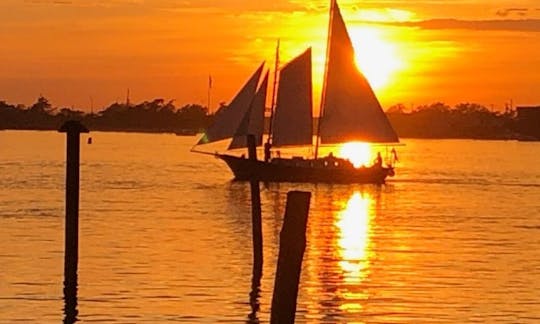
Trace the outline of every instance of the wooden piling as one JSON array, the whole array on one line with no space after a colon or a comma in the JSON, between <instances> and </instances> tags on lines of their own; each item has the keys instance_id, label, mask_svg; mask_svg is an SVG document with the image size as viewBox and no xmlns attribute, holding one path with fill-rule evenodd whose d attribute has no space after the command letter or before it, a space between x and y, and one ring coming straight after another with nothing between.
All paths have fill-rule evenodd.
<instances>
[{"instance_id":1,"label":"wooden piling","mask_svg":"<svg viewBox=\"0 0 540 324\"><path fill-rule=\"evenodd\" d=\"M77 121L68 121L60 127L59 132L67 133L66 158L66 174L65 219L65 244L64 267L64 285L65 311L66 317L64 322L69 323L76 321L76 307L78 255L79 211L79 175L80 153L80 134L89 132L87 128Z\"/></svg>"},{"instance_id":2,"label":"wooden piling","mask_svg":"<svg viewBox=\"0 0 540 324\"><path fill-rule=\"evenodd\" d=\"M296 304L303 256L306 245L306 230L311 194L308 192L292 191L287 194L286 209L282 229L280 235L280 243L279 254L272 300L271 315L270 324L291 324L295 322Z\"/></svg>"}]
</instances>

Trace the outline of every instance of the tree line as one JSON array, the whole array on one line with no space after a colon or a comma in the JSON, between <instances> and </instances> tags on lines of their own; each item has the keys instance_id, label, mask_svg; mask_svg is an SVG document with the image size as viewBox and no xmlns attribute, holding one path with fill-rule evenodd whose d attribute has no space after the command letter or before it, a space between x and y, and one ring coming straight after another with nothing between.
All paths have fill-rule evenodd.
<instances>
[{"instance_id":1,"label":"tree line","mask_svg":"<svg viewBox=\"0 0 540 324\"><path fill-rule=\"evenodd\" d=\"M114 103L97 113L88 113L72 108L61 108L53 107L47 98L40 96L35 103L30 106L8 104L4 101L0 101L0 129L49 130L56 130L66 121L72 119L79 120L91 130L98 131L172 132L180 133L201 131L210 125L214 116L208 112L207 107L195 104L188 104L177 108L172 100L156 99L135 104ZM429 105L424 105L408 110L401 104L391 106L386 113L392 125L400 137L407 138L462 138L485 139L511 139L516 137L518 130L515 110L508 108L503 112L492 111L481 105L473 103L462 103L452 107L442 103L434 103Z\"/></svg>"},{"instance_id":2,"label":"tree line","mask_svg":"<svg viewBox=\"0 0 540 324\"><path fill-rule=\"evenodd\" d=\"M177 108L172 100L156 99L135 104L119 103L114 103L97 113L88 113L72 108L57 108L52 106L47 98L40 96L34 104L28 107L21 105L12 105L0 100L0 129L39 130L57 130L66 120L79 120L91 130L102 131L164 132L198 131L207 127L213 118L208 113L207 107L195 104L189 104Z\"/></svg>"},{"instance_id":3,"label":"tree line","mask_svg":"<svg viewBox=\"0 0 540 324\"><path fill-rule=\"evenodd\" d=\"M407 111L404 105L400 104L390 107L386 113L392 125L400 137L419 138L458 138L481 139L514 139L519 132L516 111L507 106L504 112L490 111L487 107L473 103L461 103L451 107L443 103L438 102L428 105L419 106L414 109Z\"/></svg>"}]
</instances>

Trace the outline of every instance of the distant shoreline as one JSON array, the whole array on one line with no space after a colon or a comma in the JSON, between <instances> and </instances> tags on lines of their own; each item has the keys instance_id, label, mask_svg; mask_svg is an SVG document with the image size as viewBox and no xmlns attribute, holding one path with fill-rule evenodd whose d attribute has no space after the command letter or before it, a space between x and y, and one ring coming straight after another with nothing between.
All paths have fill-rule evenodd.
<instances>
[{"instance_id":1,"label":"distant shoreline","mask_svg":"<svg viewBox=\"0 0 540 324\"><path fill-rule=\"evenodd\" d=\"M115 103L97 113L88 114L74 109L53 107L45 97L39 97L36 103L30 107L9 104L0 100L0 130L49 130L56 131L66 120L80 120L90 131L133 133L168 133L183 136L194 136L210 126L217 115L228 108L224 103L214 114L209 114L207 107L192 104L176 107L172 101L167 102L162 99L156 99L135 104L127 103ZM531 125L536 123L536 117L521 116L510 106L503 112L494 112L481 105L470 103L463 103L452 107L440 102L409 109L400 104L388 108L386 114L388 121L400 138L423 139L447 139L540 141L540 131ZM313 132L317 131L319 118L313 117ZM269 131L270 123L268 115L265 119L265 134Z\"/></svg>"},{"instance_id":2,"label":"distant shoreline","mask_svg":"<svg viewBox=\"0 0 540 324\"><path fill-rule=\"evenodd\" d=\"M186 129L178 130L156 130L148 129L150 130L132 129L93 129L89 127L88 128L90 132L96 132L119 133L129 133L152 134L173 134L179 136L195 136L202 133L202 132L191 130L184 130ZM58 128L1 128L0 131L58 131Z\"/></svg>"},{"instance_id":3,"label":"distant shoreline","mask_svg":"<svg viewBox=\"0 0 540 324\"><path fill-rule=\"evenodd\" d=\"M172 130L132 129L95 129L89 128L90 132L121 133L151 134L169 134L179 136L194 137L203 133L195 130L184 130L176 131ZM435 140L457 140L500 141L529 141L533 142L540 141L540 139L524 139L518 135L505 137L498 136L488 137L430 137L408 136L400 136L401 139L412 139ZM58 131L58 129L52 128L2 128L0 131Z\"/></svg>"}]
</instances>

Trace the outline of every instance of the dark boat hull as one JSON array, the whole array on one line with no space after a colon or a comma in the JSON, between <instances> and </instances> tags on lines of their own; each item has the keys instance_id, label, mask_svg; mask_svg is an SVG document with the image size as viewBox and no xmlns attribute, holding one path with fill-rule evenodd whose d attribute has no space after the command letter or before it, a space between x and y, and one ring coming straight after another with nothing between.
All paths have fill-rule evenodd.
<instances>
[{"instance_id":1,"label":"dark boat hull","mask_svg":"<svg viewBox=\"0 0 540 324\"><path fill-rule=\"evenodd\" d=\"M271 162L267 162L224 154L216 154L217 157L225 161L235 176L235 180L245 181L254 180L269 182L294 182L317 183L358 183L383 184L386 178L394 174L393 168L378 166L355 168L350 165L341 165L325 162L325 160L307 160L281 159L275 160Z\"/></svg>"}]
</instances>

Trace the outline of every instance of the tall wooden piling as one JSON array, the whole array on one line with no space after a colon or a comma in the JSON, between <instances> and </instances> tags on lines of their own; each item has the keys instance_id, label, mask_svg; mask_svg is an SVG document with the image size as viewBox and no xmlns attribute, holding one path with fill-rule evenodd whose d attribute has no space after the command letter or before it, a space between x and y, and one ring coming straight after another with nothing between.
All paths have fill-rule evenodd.
<instances>
[{"instance_id":1,"label":"tall wooden piling","mask_svg":"<svg viewBox=\"0 0 540 324\"><path fill-rule=\"evenodd\" d=\"M295 322L296 304L303 256L306 245L306 230L311 194L308 192L292 191L288 193L286 207L282 229L280 235L280 243L279 254L272 300L271 317L270 324L291 324Z\"/></svg>"},{"instance_id":2,"label":"tall wooden piling","mask_svg":"<svg viewBox=\"0 0 540 324\"><path fill-rule=\"evenodd\" d=\"M65 219L65 245L64 268L64 287L65 309L66 317L65 322L71 322L76 320L76 305L78 256L79 210L79 175L80 153L80 134L89 132L87 128L77 121L68 121L60 127L59 132L67 133L66 158L66 174Z\"/></svg>"}]
</instances>

